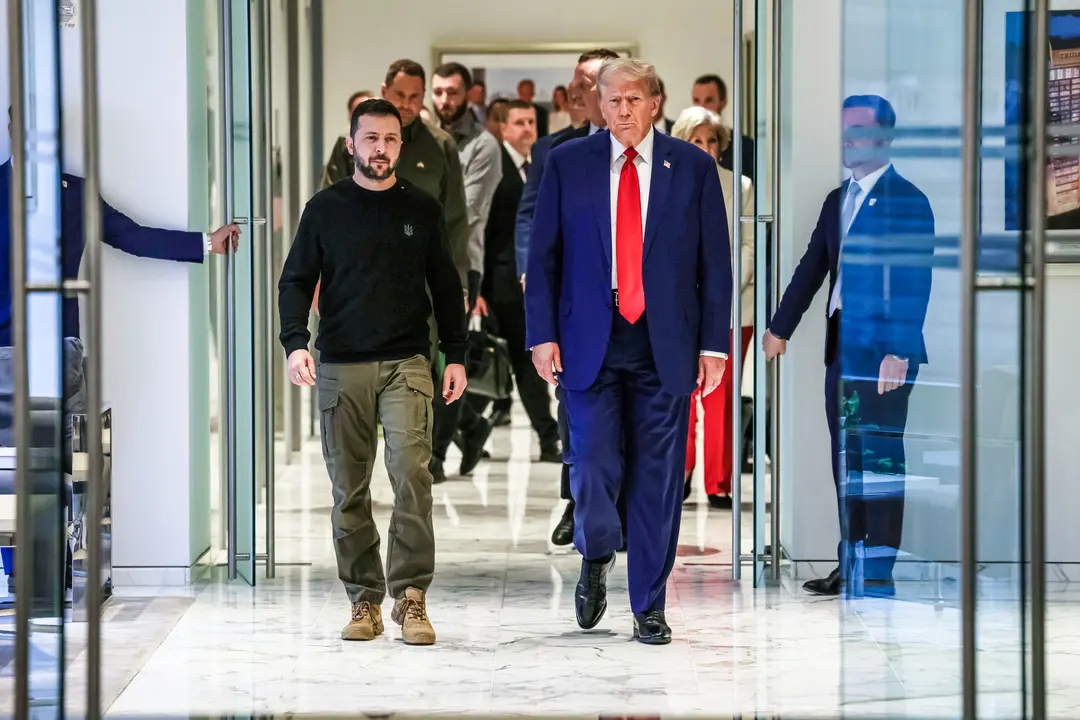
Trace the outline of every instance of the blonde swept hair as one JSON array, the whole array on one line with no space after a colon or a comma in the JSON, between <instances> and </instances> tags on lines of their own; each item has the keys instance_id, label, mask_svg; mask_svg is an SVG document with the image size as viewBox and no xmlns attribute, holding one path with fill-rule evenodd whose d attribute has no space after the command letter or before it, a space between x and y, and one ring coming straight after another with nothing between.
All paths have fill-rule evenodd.
<instances>
[{"instance_id":1,"label":"blonde swept hair","mask_svg":"<svg viewBox=\"0 0 1080 720\"><path fill-rule=\"evenodd\" d=\"M697 128L705 124L716 134L721 154L725 151L731 143L732 137L731 130L724 125L719 115L705 108L697 106L692 106L682 111L672 127L671 136L681 140L689 141L690 137Z\"/></svg>"},{"instance_id":2,"label":"blonde swept hair","mask_svg":"<svg viewBox=\"0 0 1080 720\"><path fill-rule=\"evenodd\" d=\"M605 59L600 67L597 78L597 89L598 93L614 76L621 76L628 77L634 80L645 81L650 95L656 98L662 94L660 79L653 65L638 59L621 57Z\"/></svg>"}]
</instances>

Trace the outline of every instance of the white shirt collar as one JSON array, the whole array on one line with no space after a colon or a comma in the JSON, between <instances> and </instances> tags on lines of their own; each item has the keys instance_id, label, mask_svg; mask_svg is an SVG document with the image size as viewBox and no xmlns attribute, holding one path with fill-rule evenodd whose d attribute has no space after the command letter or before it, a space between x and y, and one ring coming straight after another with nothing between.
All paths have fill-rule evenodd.
<instances>
[{"instance_id":1,"label":"white shirt collar","mask_svg":"<svg viewBox=\"0 0 1080 720\"><path fill-rule=\"evenodd\" d=\"M651 127L645 138L640 142L636 149L643 163L651 165L653 157L653 152L655 136L655 129ZM611 159L612 164L619 160L626 150L626 146L622 145L613 134L610 135L612 152Z\"/></svg>"},{"instance_id":2,"label":"white shirt collar","mask_svg":"<svg viewBox=\"0 0 1080 720\"><path fill-rule=\"evenodd\" d=\"M590 122L588 124L589 128L588 133L590 136L600 131L602 129Z\"/></svg>"},{"instance_id":3,"label":"white shirt collar","mask_svg":"<svg viewBox=\"0 0 1080 720\"><path fill-rule=\"evenodd\" d=\"M892 167L892 163L890 162L871 173L856 181L852 178L853 181L858 183L861 189L863 196L868 196L882 176Z\"/></svg>"},{"instance_id":4,"label":"white shirt collar","mask_svg":"<svg viewBox=\"0 0 1080 720\"><path fill-rule=\"evenodd\" d=\"M503 141L503 145L510 156L516 168L520 170L525 162L531 162L531 158L527 158L521 155L511 144L506 141Z\"/></svg>"},{"instance_id":5,"label":"white shirt collar","mask_svg":"<svg viewBox=\"0 0 1080 720\"><path fill-rule=\"evenodd\" d=\"M655 122L653 126L657 132L663 134L667 134L667 125L665 116L661 118Z\"/></svg>"}]
</instances>

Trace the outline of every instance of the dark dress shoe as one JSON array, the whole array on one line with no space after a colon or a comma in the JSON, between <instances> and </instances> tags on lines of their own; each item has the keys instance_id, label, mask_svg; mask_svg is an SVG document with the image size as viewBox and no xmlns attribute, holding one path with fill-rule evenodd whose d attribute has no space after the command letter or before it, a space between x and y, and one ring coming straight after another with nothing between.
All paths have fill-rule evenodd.
<instances>
[{"instance_id":1,"label":"dark dress shoe","mask_svg":"<svg viewBox=\"0 0 1080 720\"><path fill-rule=\"evenodd\" d=\"M602 618L607 608L607 579L614 565L616 556L613 554L606 558L592 561L582 558L581 571L575 594L576 619L580 627L587 630L595 628Z\"/></svg>"},{"instance_id":2,"label":"dark dress shoe","mask_svg":"<svg viewBox=\"0 0 1080 720\"><path fill-rule=\"evenodd\" d=\"M433 484L440 484L446 482L447 478L444 468L444 464L442 460L432 457L429 463L429 471L432 476Z\"/></svg>"},{"instance_id":3,"label":"dark dress shoe","mask_svg":"<svg viewBox=\"0 0 1080 720\"><path fill-rule=\"evenodd\" d=\"M803 589L812 594L822 596L836 596L840 595L842 582L841 573L838 567L831 572L827 578L810 580L803 584Z\"/></svg>"},{"instance_id":4,"label":"dark dress shoe","mask_svg":"<svg viewBox=\"0 0 1080 720\"><path fill-rule=\"evenodd\" d=\"M689 473L687 473L684 483L684 491L683 502L685 503L690 497L692 493L692 485L693 475L692 471Z\"/></svg>"},{"instance_id":5,"label":"dark dress shoe","mask_svg":"<svg viewBox=\"0 0 1080 720\"><path fill-rule=\"evenodd\" d=\"M562 547L569 545L573 542L573 538L575 526L574 519L574 513L575 505L573 501L569 501L560 520L554 529L551 538L553 545Z\"/></svg>"},{"instance_id":6,"label":"dark dress shoe","mask_svg":"<svg viewBox=\"0 0 1080 720\"><path fill-rule=\"evenodd\" d=\"M468 431L462 432L462 441L461 445L462 457L459 473L467 476L479 463L482 458L484 447L493 430L493 426L489 420L481 417L477 421L475 426Z\"/></svg>"},{"instance_id":7,"label":"dark dress shoe","mask_svg":"<svg viewBox=\"0 0 1080 720\"><path fill-rule=\"evenodd\" d=\"M709 495L708 500L710 507L716 509L733 509L733 504L732 497L729 495Z\"/></svg>"},{"instance_id":8,"label":"dark dress shoe","mask_svg":"<svg viewBox=\"0 0 1080 720\"><path fill-rule=\"evenodd\" d=\"M665 615L662 610L650 610L641 614L635 614L634 621L633 635L635 639L644 644L651 645L665 645L671 643L671 629L666 622Z\"/></svg>"},{"instance_id":9,"label":"dark dress shoe","mask_svg":"<svg viewBox=\"0 0 1080 720\"><path fill-rule=\"evenodd\" d=\"M563 460L562 450L557 442L552 444L545 444L541 446L539 461L542 463L556 463L561 464Z\"/></svg>"},{"instance_id":10,"label":"dark dress shoe","mask_svg":"<svg viewBox=\"0 0 1080 720\"><path fill-rule=\"evenodd\" d=\"M511 425L511 414L509 410L497 409L492 412L489 418L489 421L493 427L503 427Z\"/></svg>"}]
</instances>

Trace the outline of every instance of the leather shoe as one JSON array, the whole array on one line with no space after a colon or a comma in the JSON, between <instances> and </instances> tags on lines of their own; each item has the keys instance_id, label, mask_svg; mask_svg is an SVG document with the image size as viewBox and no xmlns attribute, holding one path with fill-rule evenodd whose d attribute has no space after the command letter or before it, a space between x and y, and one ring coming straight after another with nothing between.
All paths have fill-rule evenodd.
<instances>
[{"instance_id":1,"label":"leather shoe","mask_svg":"<svg viewBox=\"0 0 1080 720\"><path fill-rule=\"evenodd\" d=\"M560 547L569 545L573 542L574 528L575 530L574 515L575 503L571 500L567 505L560 520L554 529L551 538L552 544Z\"/></svg>"},{"instance_id":2,"label":"leather shoe","mask_svg":"<svg viewBox=\"0 0 1080 720\"><path fill-rule=\"evenodd\" d=\"M511 425L511 414L509 410L497 409L492 412L489 419L491 423L494 427L503 427Z\"/></svg>"},{"instance_id":3,"label":"leather shoe","mask_svg":"<svg viewBox=\"0 0 1080 720\"><path fill-rule=\"evenodd\" d=\"M429 472L431 472L433 484L440 484L447 481L447 477L445 473L443 461L436 458L433 456L429 462Z\"/></svg>"},{"instance_id":4,"label":"leather shoe","mask_svg":"<svg viewBox=\"0 0 1080 720\"><path fill-rule=\"evenodd\" d=\"M633 635L635 639L644 644L651 645L665 645L671 643L671 628L666 622L664 611L654 609L641 614L635 614L634 621Z\"/></svg>"},{"instance_id":5,"label":"leather shoe","mask_svg":"<svg viewBox=\"0 0 1080 720\"><path fill-rule=\"evenodd\" d=\"M615 564L615 553L605 558L592 561L582 558L581 571L575 594L576 619L580 627L587 630L595 628L602 618L607 608L607 589L606 585L608 576Z\"/></svg>"},{"instance_id":6,"label":"leather shoe","mask_svg":"<svg viewBox=\"0 0 1080 720\"><path fill-rule=\"evenodd\" d=\"M836 568L829 574L827 578L810 580L803 584L803 589L812 594L823 596L838 596L841 592L842 581L840 569Z\"/></svg>"},{"instance_id":7,"label":"leather shoe","mask_svg":"<svg viewBox=\"0 0 1080 720\"><path fill-rule=\"evenodd\" d=\"M462 441L461 445L462 457L459 473L467 476L479 463L482 458L484 447L494 428L490 421L480 417L473 428L466 432L462 432Z\"/></svg>"},{"instance_id":8,"label":"leather shoe","mask_svg":"<svg viewBox=\"0 0 1080 720\"><path fill-rule=\"evenodd\" d=\"M563 461L563 455L558 443L557 442L550 444L545 444L541 446L539 461L542 463L556 463L561 464Z\"/></svg>"}]
</instances>

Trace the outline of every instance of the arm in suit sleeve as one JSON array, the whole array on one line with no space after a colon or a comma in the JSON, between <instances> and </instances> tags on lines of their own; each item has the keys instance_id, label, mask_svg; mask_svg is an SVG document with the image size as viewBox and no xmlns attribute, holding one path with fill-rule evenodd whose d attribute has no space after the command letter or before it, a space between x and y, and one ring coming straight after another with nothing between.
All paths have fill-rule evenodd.
<instances>
[{"instance_id":1,"label":"arm in suit sleeve","mask_svg":"<svg viewBox=\"0 0 1080 720\"><path fill-rule=\"evenodd\" d=\"M714 164L710 162L701 164L703 171L703 184L700 197L699 275L698 279L701 308L700 351L704 353L718 353L729 355L731 351L730 321L732 300L732 284L731 247L722 187Z\"/></svg>"},{"instance_id":2,"label":"arm in suit sleeve","mask_svg":"<svg viewBox=\"0 0 1080 720\"><path fill-rule=\"evenodd\" d=\"M484 266L485 230L495 192L502 178L502 161L500 148L497 140L491 135L485 132L471 142L476 145L469 163L464 169L464 188L466 199L469 233L468 254L470 271L482 277Z\"/></svg>"},{"instance_id":3,"label":"arm in suit sleeve","mask_svg":"<svg viewBox=\"0 0 1080 720\"><path fill-rule=\"evenodd\" d=\"M463 171L458 150L451 140L444 145L447 161L447 172L443 179L441 201L447 228L451 252L463 288L468 286L469 261L468 257L469 235L469 225Z\"/></svg>"},{"instance_id":4,"label":"arm in suit sleeve","mask_svg":"<svg viewBox=\"0 0 1080 720\"><path fill-rule=\"evenodd\" d=\"M561 183L558 164L550 158L537 196L536 211L528 253L527 279L525 295L527 333L527 347L532 348L548 342L559 342L557 319L563 257L563 235L561 225Z\"/></svg>"},{"instance_id":5,"label":"arm in suit sleeve","mask_svg":"<svg viewBox=\"0 0 1080 720\"><path fill-rule=\"evenodd\" d=\"M827 241L825 229L826 209L831 206L827 199L819 215L818 221L809 243L777 308L769 325L770 330L777 338L790 339L802 318L812 303L816 294L829 273L829 261Z\"/></svg>"},{"instance_id":6,"label":"arm in suit sleeve","mask_svg":"<svg viewBox=\"0 0 1080 720\"><path fill-rule=\"evenodd\" d=\"M539 139L532 149L532 162L519 203L515 225L515 252L518 276L527 275L528 259L532 228L538 195L544 173L544 167L550 145L550 136Z\"/></svg>"},{"instance_id":7,"label":"arm in suit sleeve","mask_svg":"<svg viewBox=\"0 0 1080 720\"><path fill-rule=\"evenodd\" d=\"M907 200L900 232L909 237L912 249L896 248L902 253L909 256L910 263L892 265L889 270L890 308L890 321L886 344L886 353L905 358L920 357L924 351L923 331L931 290L933 253L932 239L935 231L935 222L932 208L924 196Z\"/></svg>"},{"instance_id":8,"label":"arm in suit sleeve","mask_svg":"<svg viewBox=\"0 0 1080 720\"><path fill-rule=\"evenodd\" d=\"M196 232L169 230L142 226L106 203L102 200L103 228L102 240L109 245L128 254L144 258L195 263L203 262L206 252L204 234Z\"/></svg>"},{"instance_id":9,"label":"arm in suit sleeve","mask_svg":"<svg viewBox=\"0 0 1080 720\"><path fill-rule=\"evenodd\" d=\"M741 264L740 293L748 288L753 283L754 277L755 223L742 223L737 217L735 226L740 228L741 240L740 244ZM754 207L754 187L752 181L745 175L742 179L742 216L755 216Z\"/></svg>"}]
</instances>

